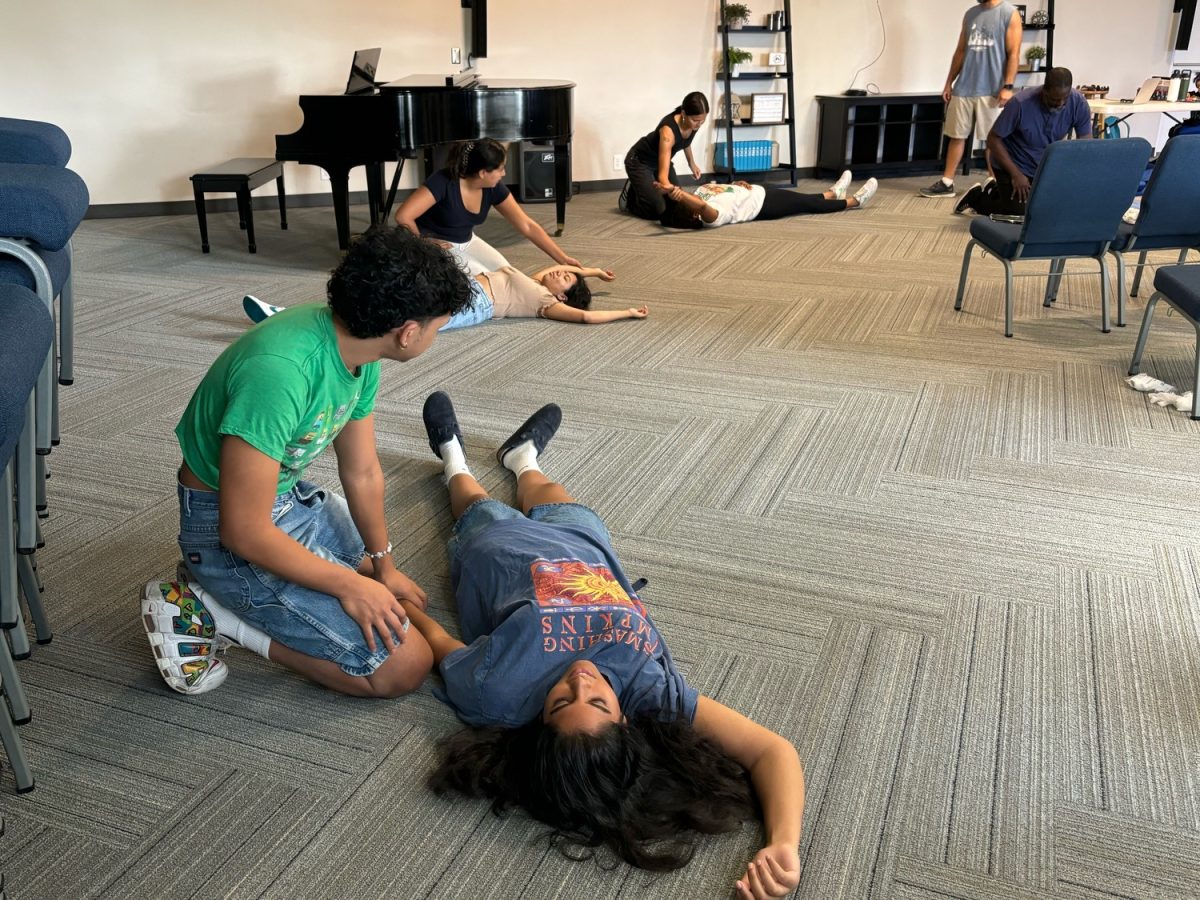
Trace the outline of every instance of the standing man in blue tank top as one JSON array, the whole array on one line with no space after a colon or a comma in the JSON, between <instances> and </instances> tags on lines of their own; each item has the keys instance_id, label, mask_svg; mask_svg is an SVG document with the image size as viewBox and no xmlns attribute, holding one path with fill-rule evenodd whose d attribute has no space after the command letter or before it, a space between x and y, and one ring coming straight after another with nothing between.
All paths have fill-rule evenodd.
<instances>
[{"instance_id":1,"label":"standing man in blue tank top","mask_svg":"<svg viewBox=\"0 0 1200 900\"><path fill-rule=\"evenodd\" d=\"M976 141L985 141L1001 110L1013 95L1015 75L1018 69L1022 27L1021 19L1014 6L1006 0L977 0L976 6L965 13L958 43L942 94L946 107L944 134L949 139L942 178L920 191L923 197L954 197L956 193L953 176L966 148L966 142L973 134Z\"/></svg>"}]
</instances>

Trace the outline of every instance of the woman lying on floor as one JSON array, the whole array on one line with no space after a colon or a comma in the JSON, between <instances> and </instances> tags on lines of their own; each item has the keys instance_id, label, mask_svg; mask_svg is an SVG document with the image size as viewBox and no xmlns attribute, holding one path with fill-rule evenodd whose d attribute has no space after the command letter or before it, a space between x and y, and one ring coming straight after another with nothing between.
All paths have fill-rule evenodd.
<instances>
[{"instance_id":1,"label":"woman lying on floor","mask_svg":"<svg viewBox=\"0 0 1200 900\"><path fill-rule=\"evenodd\" d=\"M471 305L453 316L439 331L465 327L497 318L537 317L584 324L599 324L630 318L646 318L649 308L645 306L613 310L591 310L592 294L584 278L591 276L610 282L616 277L612 270L564 265L545 267L529 276L508 265L497 271L477 274L471 278L472 298ZM243 300L243 308L249 318L257 323L285 308L270 305L248 294Z\"/></svg>"},{"instance_id":2,"label":"woman lying on floor","mask_svg":"<svg viewBox=\"0 0 1200 900\"><path fill-rule=\"evenodd\" d=\"M603 846L634 866L657 871L677 870L693 857L697 833L729 832L762 813L765 841L735 886L739 897L759 899L786 896L800 881L798 847L804 803L804 777L797 751L789 741L696 690L681 676L661 635L624 572L602 519L542 473L537 459L561 423L561 409L552 403L535 412L500 448L496 458L516 476L516 509L491 498L467 468L462 433L449 397L439 391L426 398L423 416L431 448L443 463L455 526L447 547L462 641L455 639L417 605L402 600L410 621L428 641L445 684L441 696L470 727L444 741L431 787L490 799L497 814L514 805L555 829L553 841L570 858L586 858Z\"/></svg>"},{"instance_id":3,"label":"woman lying on floor","mask_svg":"<svg viewBox=\"0 0 1200 900\"><path fill-rule=\"evenodd\" d=\"M655 182L655 187L663 193L667 205L659 221L665 227L698 229L706 226L714 227L751 221L777 219L797 215L830 213L863 207L870 202L878 188L878 181L872 177L850 197L846 196L852 176L848 170L823 194L805 194L790 190L751 184L741 181L730 184L710 183L701 186L692 194L677 186Z\"/></svg>"}]
</instances>

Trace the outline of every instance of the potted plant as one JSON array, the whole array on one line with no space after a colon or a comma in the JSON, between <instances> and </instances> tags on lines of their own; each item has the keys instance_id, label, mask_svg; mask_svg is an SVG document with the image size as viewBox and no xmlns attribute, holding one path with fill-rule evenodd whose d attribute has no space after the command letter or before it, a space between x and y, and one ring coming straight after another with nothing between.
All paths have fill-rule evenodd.
<instances>
[{"instance_id":1,"label":"potted plant","mask_svg":"<svg viewBox=\"0 0 1200 900\"><path fill-rule=\"evenodd\" d=\"M1046 54L1045 48L1040 45L1031 45L1025 52L1025 58L1030 66L1030 71L1035 72L1040 71Z\"/></svg>"},{"instance_id":2,"label":"potted plant","mask_svg":"<svg viewBox=\"0 0 1200 900\"><path fill-rule=\"evenodd\" d=\"M727 57L727 69L732 77L738 77L741 70L741 65L748 62L752 59L752 55L750 51L736 47L729 47Z\"/></svg>"},{"instance_id":3,"label":"potted plant","mask_svg":"<svg viewBox=\"0 0 1200 900\"><path fill-rule=\"evenodd\" d=\"M740 3L725 3L723 10L723 19L726 26L731 30L740 30L748 20L750 15L750 10L747 5Z\"/></svg>"}]
</instances>

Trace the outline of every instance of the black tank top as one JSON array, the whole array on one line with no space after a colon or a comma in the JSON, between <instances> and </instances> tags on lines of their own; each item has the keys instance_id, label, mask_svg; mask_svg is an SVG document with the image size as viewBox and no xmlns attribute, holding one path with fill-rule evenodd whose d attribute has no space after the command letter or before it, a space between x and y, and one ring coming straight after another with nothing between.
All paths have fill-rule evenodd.
<instances>
[{"instance_id":1,"label":"black tank top","mask_svg":"<svg viewBox=\"0 0 1200 900\"><path fill-rule=\"evenodd\" d=\"M671 149L671 157L690 146L695 136L695 131L685 139L682 135L678 124L675 119L676 113L681 112L681 107L663 117L653 131L636 142L631 151L635 157L651 167L657 166L658 161L659 131L664 125L669 126L673 135L673 145Z\"/></svg>"}]
</instances>

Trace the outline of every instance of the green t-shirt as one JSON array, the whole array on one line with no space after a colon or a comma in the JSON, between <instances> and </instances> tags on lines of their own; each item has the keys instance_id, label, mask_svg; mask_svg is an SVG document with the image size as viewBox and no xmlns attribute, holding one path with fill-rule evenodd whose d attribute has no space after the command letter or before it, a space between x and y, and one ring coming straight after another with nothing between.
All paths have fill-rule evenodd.
<instances>
[{"instance_id":1,"label":"green t-shirt","mask_svg":"<svg viewBox=\"0 0 1200 900\"><path fill-rule=\"evenodd\" d=\"M365 418L373 411L379 382L379 361L361 366L356 376L348 371L339 353L331 310L324 304L305 304L282 311L246 332L217 358L199 385L175 430L186 464L203 483L217 488L222 435L237 436L280 464L277 491L278 495L292 488L307 467L338 434L349 420Z\"/></svg>"}]
</instances>

